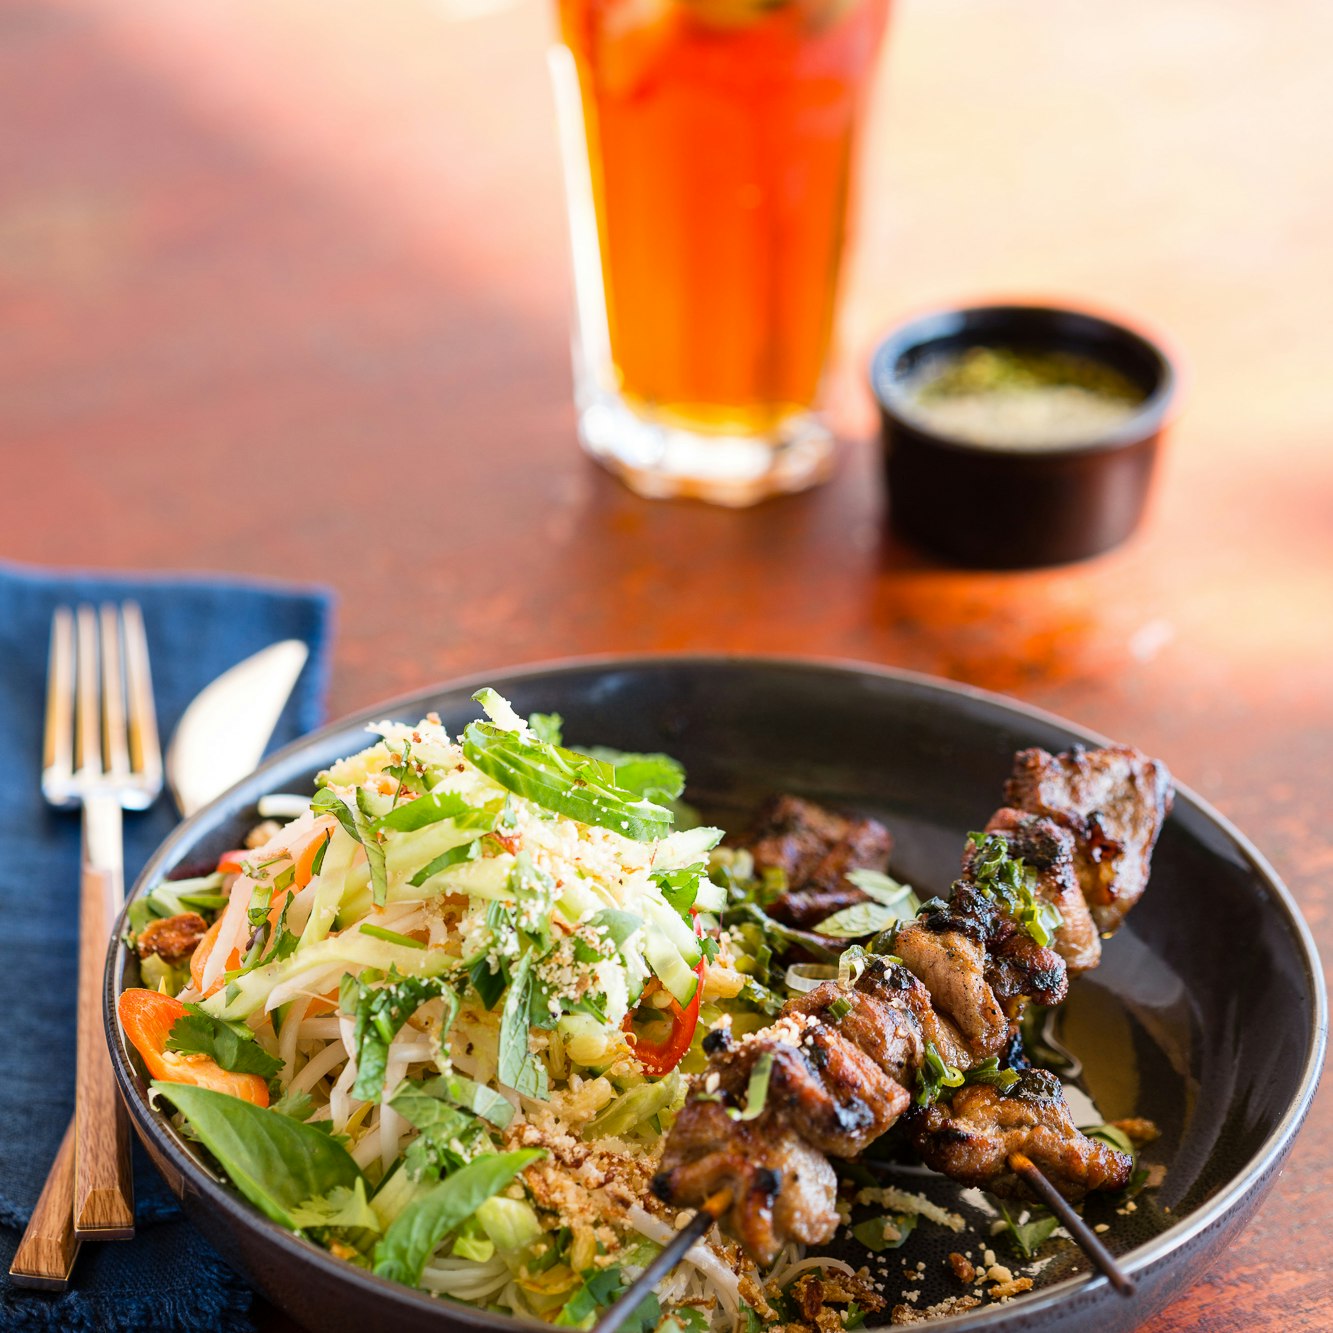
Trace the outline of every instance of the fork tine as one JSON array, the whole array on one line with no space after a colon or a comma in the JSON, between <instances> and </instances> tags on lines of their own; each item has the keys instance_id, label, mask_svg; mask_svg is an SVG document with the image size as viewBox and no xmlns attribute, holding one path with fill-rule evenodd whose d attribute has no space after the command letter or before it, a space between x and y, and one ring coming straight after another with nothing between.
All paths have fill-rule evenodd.
<instances>
[{"instance_id":1,"label":"fork tine","mask_svg":"<svg viewBox=\"0 0 1333 1333\"><path fill-rule=\"evenodd\" d=\"M129 777L130 768L126 737L126 712L120 615L114 605L104 603L100 608L101 641L100 646L102 681L102 737L106 770L115 780Z\"/></svg>"},{"instance_id":2,"label":"fork tine","mask_svg":"<svg viewBox=\"0 0 1333 1333\"><path fill-rule=\"evenodd\" d=\"M76 674L77 688L75 771L80 774L99 775L102 770L101 737L101 714L98 663L98 634L93 608L86 604L80 604L76 612L77 646Z\"/></svg>"},{"instance_id":3,"label":"fork tine","mask_svg":"<svg viewBox=\"0 0 1333 1333\"><path fill-rule=\"evenodd\" d=\"M124 632L125 660L128 706L128 736L131 767L140 776L152 799L161 790L162 764L146 636L140 608L136 602L126 601L121 608Z\"/></svg>"},{"instance_id":4,"label":"fork tine","mask_svg":"<svg viewBox=\"0 0 1333 1333\"><path fill-rule=\"evenodd\" d=\"M75 693L74 684L74 632L72 612L63 606L56 609L52 620L45 720L42 785L49 799L63 804L70 799L68 785L73 775L74 741L73 737Z\"/></svg>"}]
</instances>

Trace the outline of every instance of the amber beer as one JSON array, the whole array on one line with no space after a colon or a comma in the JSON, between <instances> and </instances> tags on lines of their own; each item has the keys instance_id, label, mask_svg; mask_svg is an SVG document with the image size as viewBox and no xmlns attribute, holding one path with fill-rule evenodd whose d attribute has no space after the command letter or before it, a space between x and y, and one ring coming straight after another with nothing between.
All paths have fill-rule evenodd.
<instances>
[{"instance_id":1,"label":"amber beer","mask_svg":"<svg viewBox=\"0 0 1333 1333\"><path fill-rule=\"evenodd\" d=\"M614 387L624 407L642 421L703 441L766 440L779 449L794 425L812 420L832 332L857 128L886 16L887 0L560 0L561 34L577 70L599 244Z\"/></svg>"}]
</instances>

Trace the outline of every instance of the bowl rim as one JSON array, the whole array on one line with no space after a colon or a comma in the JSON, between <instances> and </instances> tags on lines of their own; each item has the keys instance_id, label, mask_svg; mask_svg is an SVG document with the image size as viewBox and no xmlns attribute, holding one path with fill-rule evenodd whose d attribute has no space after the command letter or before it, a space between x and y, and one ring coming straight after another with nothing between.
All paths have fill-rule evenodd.
<instances>
[{"instance_id":1,"label":"bowl rim","mask_svg":"<svg viewBox=\"0 0 1333 1333\"><path fill-rule=\"evenodd\" d=\"M362 728L447 693L471 692L498 681L505 688L537 678L619 670L714 668L785 671L866 677L947 700L961 698L987 709L1063 732L1074 742L1096 745L1112 743L1108 737L1054 713L1006 695L924 673L847 658L773 654L665 653L625 654L611 653L553 659L460 675L336 719L277 750L254 771L176 827L158 847L137 876L113 928L104 970L104 1026L119 1092L141 1129L206 1201L328 1277L360 1286L368 1294L480 1329L550 1327L526 1316L496 1314L401 1284L350 1264L266 1217L194 1157L164 1113L153 1107L132 1063L115 1014L128 955L121 940L130 903L160 874L159 868L245 790L269 772L355 728ZM1318 1089L1327 1041L1328 1005L1316 943L1293 895L1261 852L1231 821L1186 785L1177 783L1171 818L1210 825L1230 840L1279 910L1304 967L1312 1003L1308 1013L1311 1035L1295 1096L1258 1149L1222 1190L1178 1223L1118 1258L1129 1275L1144 1273L1226 1218L1286 1155ZM1110 1280L1096 1272L1070 1276L1015 1304L1004 1302L933 1321L940 1329L984 1329L1021 1314L1039 1315L1081 1293L1096 1291Z\"/></svg>"},{"instance_id":2,"label":"bowl rim","mask_svg":"<svg viewBox=\"0 0 1333 1333\"><path fill-rule=\"evenodd\" d=\"M1028 467L1125 450L1148 442L1163 431L1177 395L1179 375L1173 361L1159 341L1124 320L1092 309L1044 302L999 301L988 303L937 307L914 316L893 328L877 342L868 361L868 384L888 427L908 432L918 441L961 456L1025 463ZM1157 365L1157 384L1128 417L1109 430L1083 441L1037 447L978 443L928 426L913 412L902 381L896 375L897 364L909 352L968 333L975 322L1009 319L1045 322L1051 327L1053 346L1061 342L1058 320L1076 320L1147 353ZM977 333L978 346L986 339L1001 341L1005 335L998 332Z\"/></svg>"}]
</instances>

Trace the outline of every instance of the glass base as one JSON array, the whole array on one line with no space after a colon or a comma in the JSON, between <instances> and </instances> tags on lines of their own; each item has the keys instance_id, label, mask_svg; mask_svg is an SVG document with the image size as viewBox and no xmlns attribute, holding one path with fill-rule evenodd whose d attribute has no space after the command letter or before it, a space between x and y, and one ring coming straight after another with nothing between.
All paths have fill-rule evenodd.
<instances>
[{"instance_id":1,"label":"glass base","mask_svg":"<svg viewBox=\"0 0 1333 1333\"><path fill-rule=\"evenodd\" d=\"M797 414L784 420L774 432L762 436L698 432L642 417L617 397L600 394L597 400L581 409L578 435L585 450L640 495L650 498L692 498L723 506L744 507L776 495L801 491L826 480L832 470L835 439L823 420L813 412Z\"/></svg>"}]
</instances>

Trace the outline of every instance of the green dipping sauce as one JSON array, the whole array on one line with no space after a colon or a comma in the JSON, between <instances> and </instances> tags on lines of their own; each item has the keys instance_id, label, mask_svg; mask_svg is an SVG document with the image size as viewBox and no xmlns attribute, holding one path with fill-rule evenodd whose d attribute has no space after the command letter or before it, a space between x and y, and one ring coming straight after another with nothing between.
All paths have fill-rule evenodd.
<instances>
[{"instance_id":1,"label":"green dipping sauce","mask_svg":"<svg viewBox=\"0 0 1333 1333\"><path fill-rule=\"evenodd\" d=\"M1105 436L1135 414L1147 395L1123 373L1094 358L1063 351L978 346L929 359L905 385L910 414L925 430L974 445L1039 450L1089 443Z\"/></svg>"}]
</instances>

